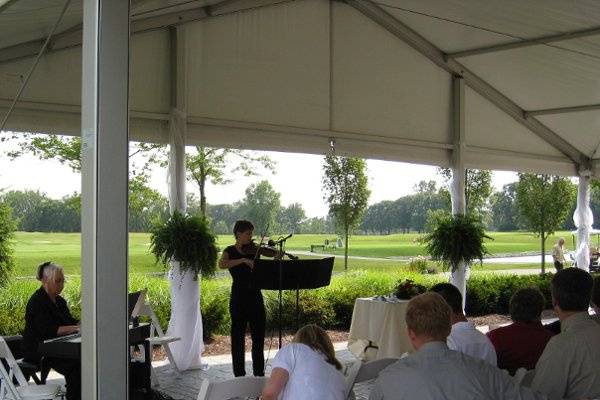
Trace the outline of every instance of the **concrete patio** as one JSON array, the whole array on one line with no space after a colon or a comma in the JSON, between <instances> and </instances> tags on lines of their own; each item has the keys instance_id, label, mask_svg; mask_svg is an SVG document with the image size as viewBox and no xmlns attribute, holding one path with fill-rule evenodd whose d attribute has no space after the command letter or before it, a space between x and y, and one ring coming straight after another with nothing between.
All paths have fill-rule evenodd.
<instances>
[{"instance_id":1,"label":"concrete patio","mask_svg":"<svg viewBox=\"0 0 600 400\"><path fill-rule=\"evenodd\" d=\"M157 389L163 393L179 400L195 400L198 395L201 384L204 379L208 379L212 381L220 381L233 378L230 353L224 355L203 357L203 362L208 365L208 369L204 370L190 370L177 374L172 371L167 360L153 363L154 368L157 373L160 385ZM356 358L347 349L347 342L334 343L337 356L341 363L344 364L355 362ZM361 400L367 400L372 382L367 382L355 386L356 399ZM266 374L270 375L270 364L277 350L273 348L267 360L267 351L265 355L267 367ZM246 371L252 372L250 353L246 353Z\"/></svg>"}]
</instances>

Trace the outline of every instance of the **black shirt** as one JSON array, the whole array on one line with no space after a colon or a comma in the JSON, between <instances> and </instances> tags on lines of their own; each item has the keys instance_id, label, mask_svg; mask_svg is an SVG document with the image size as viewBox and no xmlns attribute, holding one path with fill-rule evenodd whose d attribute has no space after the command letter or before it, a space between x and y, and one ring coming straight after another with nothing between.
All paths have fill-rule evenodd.
<instances>
[{"instance_id":1,"label":"black shirt","mask_svg":"<svg viewBox=\"0 0 600 400\"><path fill-rule=\"evenodd\" d=\"M247 289L252 288L252 269L246 264L244 263L228 269L233 279L233 288L238 289ZM236 245L231 245L224 249L224 252L227 252L229 259L233 260L245 258L251 258L251 256L244 254L240 253L235 246Z\"/></svg>"},{"instance_id":2,"label":"black shirt","mask_svg":"<svg viewBox=\"0 0 600 400\"><path fill-rule=\"evenodd\" d=\"M23 335L23 350L24 358L29 361L38 361L40 357L37 351L39 342L56 337L59 326L78 324L78 320L73 318L67 306L65 299L60 296L56 296L56 304L52 301L42 286L31 296L26 306L25 321L25 329Z\"/></svg>"}]
</instances>

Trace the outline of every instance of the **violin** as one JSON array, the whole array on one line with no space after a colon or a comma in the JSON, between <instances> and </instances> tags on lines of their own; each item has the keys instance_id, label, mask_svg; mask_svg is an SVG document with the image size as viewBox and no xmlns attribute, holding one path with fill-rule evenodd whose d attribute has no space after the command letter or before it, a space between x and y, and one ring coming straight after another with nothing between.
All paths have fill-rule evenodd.
<instances>
[{"instance_id":1,"label":"violin","mask_svg":"<svg viewBox=\"0 0 600 400\"><path fill-rule=\"evenodd\" d=\"M271 247L264 246L260 246L253 241L255 240L251 240L250 242L242 246L242 253L256 260L261 254L267 257L277 257L280 253L278 250ZM298 259L298 257L289 253L285 252L282 254L287 256L293 260Z\"/></svg>"},{"instance_id":2,"label":"violin","mask_svg":"<svg viewBox=\"0 0 600 400\"><path fill-rule=\"evenodd\" d=\"M242 246L242 253L246 255L255 259L260 255L263 255L269 257L275 257L278 253L278 251L270 247L260 246L253 241L255 240L251 240L250 242Z\"/></svg>"}]
</instances>

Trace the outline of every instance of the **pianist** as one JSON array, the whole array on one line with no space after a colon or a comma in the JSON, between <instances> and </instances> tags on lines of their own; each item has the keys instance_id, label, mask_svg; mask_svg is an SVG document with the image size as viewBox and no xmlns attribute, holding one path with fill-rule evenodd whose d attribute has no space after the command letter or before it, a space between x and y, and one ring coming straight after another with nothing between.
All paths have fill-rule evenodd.
<instances>
[{"instance_id":1,"label":"pianist","mask_svg":"<svg viewBox=\"0 0 600 400\"><path fill-rule=\"evenodd\" d=\"M79 332L78 320L72 317L65 300L60 294L64 287L64 275L62 267L50 262L45 262L38 267L37 278L43 284L30 298L26 306L25 323L25 329L23 335L23 351L25 360L39 365L41 357L37 350L39 343L45 340ZM81 372L79 360L51 358L44 358L44 365L53 369L65 376L67 391L67 400L81 399Z\"/></svg>"}]
</instances>

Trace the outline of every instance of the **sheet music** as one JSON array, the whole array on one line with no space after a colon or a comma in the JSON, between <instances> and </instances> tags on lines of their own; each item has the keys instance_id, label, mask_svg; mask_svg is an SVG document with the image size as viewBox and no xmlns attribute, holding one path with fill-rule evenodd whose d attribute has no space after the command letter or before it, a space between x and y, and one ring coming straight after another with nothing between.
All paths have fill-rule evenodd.
<instances>
[{"instance_id":1,"label":"sheet music","mask_svg":"<svg viewBox=\"0 0 600 400\"><path fill-rule=\"evenodd\" d=\"M50 339L44 341L44 343L47 343L59 341L72 341L74 342L81 341L81 333L74 333L76 334L72 334L58 337ZM74 339L78 339L79 340L74 340Z\"/></svg>"}]
</instances>

